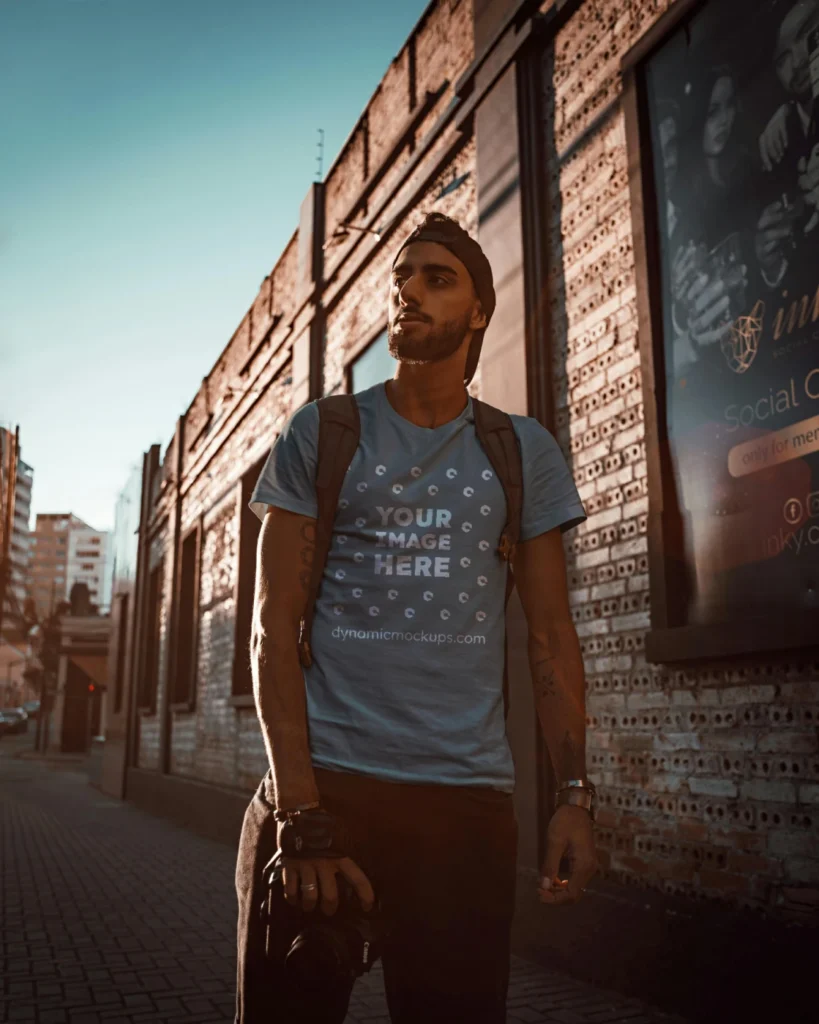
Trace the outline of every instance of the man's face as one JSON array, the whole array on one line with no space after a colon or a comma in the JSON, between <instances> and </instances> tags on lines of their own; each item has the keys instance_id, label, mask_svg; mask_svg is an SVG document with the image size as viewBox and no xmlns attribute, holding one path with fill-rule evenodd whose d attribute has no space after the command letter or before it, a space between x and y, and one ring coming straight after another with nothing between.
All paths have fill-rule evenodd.
<instances>
[{"instance_id":1,"label":"man's face","mask_svg":"<svg viewBox=\"0 0 819 1024\"><path fill-rule=\"evenodd\" d=\"M470 332L485 326L486 320L481 312L471 277L465 266L444 246L431 242L415 242L402 251L391 274L388 314L388 345L390 354L402 363L419 364L439 362L453 356L466 341Z\"/></svg>"},{"instance_id":2,"label":"man's face","mask_svg":"<svg viewBox=\"0 0 819 1024\"><path fill-rule=\"evenodd\" d=\"M796 99L809 100L812 94L810 72L810 61L808 47L808 34L819 22L819 3L815 0L800 0L786 15L780 27L775 58L776 71L780 81L786 91Z\"/></svg>"}]
</instances>

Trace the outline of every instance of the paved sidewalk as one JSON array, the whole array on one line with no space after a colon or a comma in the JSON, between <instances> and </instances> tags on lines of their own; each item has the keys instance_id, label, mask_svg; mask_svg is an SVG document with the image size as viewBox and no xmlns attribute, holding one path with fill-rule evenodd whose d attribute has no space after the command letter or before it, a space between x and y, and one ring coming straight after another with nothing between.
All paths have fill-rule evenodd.
<instances>
[{"instance_id":1,"label":"paved sidewalk","mask_svg":"<svg viewBox=\"0 0 819 1024\"><path fill-rule=\"evenodd\" d=\"M0 928L3 962L0 968L0 1021L39 1024L128 1024L155 1022L174 1024L229 1024L233 1021L235 949L234 851L229 847L200 837L104 796L89 786L75 763L45 763L15 757L13 747L0 742ZM514 958L508 1021L550 1024L667 1024L680 1020L645 1007L637 1001L590 987ZM388 1017L379 969L356 984L347 1024L386 1024Z\"/></svg>"}]
</instances>

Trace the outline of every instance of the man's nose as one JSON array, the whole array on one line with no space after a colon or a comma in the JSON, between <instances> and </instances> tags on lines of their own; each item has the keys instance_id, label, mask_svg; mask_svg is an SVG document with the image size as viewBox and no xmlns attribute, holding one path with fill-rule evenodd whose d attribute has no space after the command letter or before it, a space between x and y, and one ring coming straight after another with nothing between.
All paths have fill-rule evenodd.
<instances>
[{"instance_id":1,"label":"man's nose","mask_svg":"<svg viewBox=\"0 0 819 1024\"><path fill-rule=\"evenodd\" d=\"M417 276L413 275L404 284L399 293L400 302L402 306L419 306L422 296L422 288Z\"/></svg>"}]
</instances>

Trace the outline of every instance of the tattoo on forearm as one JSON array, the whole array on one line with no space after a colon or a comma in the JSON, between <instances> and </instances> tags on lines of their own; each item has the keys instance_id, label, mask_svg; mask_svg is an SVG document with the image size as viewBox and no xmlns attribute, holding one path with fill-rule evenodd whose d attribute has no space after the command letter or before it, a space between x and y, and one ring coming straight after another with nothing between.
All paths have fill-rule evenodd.
<instances>
[{"instance_id":1,"label":"tattoo on forearm","mask_svg":"<svg viewBox=\"0 0 819 1024\"><path fill-rule=\"evenodd\" d=\"M548 696L554 696L557 691L557 686L556 675L552 658L541 660L535 665L534 676L534 684L536 696L540 698Z\"/></svg>"}]
</instances>

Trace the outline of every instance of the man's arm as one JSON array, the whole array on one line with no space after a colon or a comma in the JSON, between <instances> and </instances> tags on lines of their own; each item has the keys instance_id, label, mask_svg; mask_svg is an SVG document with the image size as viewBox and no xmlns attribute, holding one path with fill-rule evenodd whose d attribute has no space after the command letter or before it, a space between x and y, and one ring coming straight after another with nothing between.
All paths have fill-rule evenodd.
<instances>
[{"instance_id":1,"label":"man's arm","mask_svg":"<svg viewBox=\"0 0 819 1024\"><path fill-rule=\"evenodd\" d=\"M586 753L585 674L579 641L571 616L568 596L565 559L560 529L556 528L517 546L512 567L528 625L528 651L537 711L557 781L586 777Z\"/></svg>"},{"instance_id":2,"label":"man's arm","mask_svg":"<svg viewBox=\"0 0 819 1024\"><path fill-rule=\"evenodd\" d=\"M305 610L315 549L316 519L271 506L265 517L259 537L251 646L251 659L255 702L275 786L277 809L290 809L319 800L310 754L304 676L298 654L299 622Z\"/></svg>"},{"instance_id":3,"label":"man's arm","mask_svg":"<svg viewBox=\"0 0 819 1024\"><path fill-rule=\"evenodd\" d=\"M518 546L512 565L529 628L529 655L538 715L558 781L584 777L586 773L585 750L585 690L584 671L579 642L570 614L563 547L559 527ZM599 867L595 850L591 819L584 808L564 805L556 809L549 823L538 895L542 903L554 905L577 902ZM564 881L559 878L559 866L564 856L569 861L569 878Z\"/></svg>"}]
</instances>

